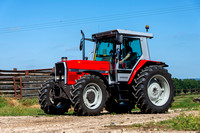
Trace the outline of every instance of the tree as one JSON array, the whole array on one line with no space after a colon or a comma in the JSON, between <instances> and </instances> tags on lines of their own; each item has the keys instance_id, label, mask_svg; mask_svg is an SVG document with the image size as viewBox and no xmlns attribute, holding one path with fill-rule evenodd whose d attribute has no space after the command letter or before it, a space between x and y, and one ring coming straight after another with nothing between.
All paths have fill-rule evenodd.
<instances>
[{"instance_id":1,"label":"tree","mask_svg":"<svg viewBox=\"0 0 200 133\"><path fill-rule=\"evenodd\" d=\"M176 94L180 94L182 90L184 94L185 92L185 94L189 92L191 93L195 92L196 89L197 89L199 93L200 90L196 88L199 88L200 88L200 80L190 79L182 79L184 80L175 78L173 79L174 83L174 87L175 85L176 91L175 89Z\"/></svg>"}]
</instances>

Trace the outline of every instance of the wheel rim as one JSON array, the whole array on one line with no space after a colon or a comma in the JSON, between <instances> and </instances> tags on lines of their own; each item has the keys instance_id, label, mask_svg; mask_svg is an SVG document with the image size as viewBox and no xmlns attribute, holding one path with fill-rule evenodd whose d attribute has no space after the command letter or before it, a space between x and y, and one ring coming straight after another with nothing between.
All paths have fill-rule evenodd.
<instances>
[{"instance_id":1,"label":"wheel rim","mask_svg":"<svg viewBox=\"0 0 200 133\"><path fill-rule=\"evenodd\" d=\"M168 101L170 94L170 88L169 84L167 80L164 76L160 75L156 75L154 76L149 80L148 85L148 96L150 100L154 105L158 106L162 106Z\"/></svg>"},{"instance_id":2,"label":"wheel rim","mask_svg":"<svg viewBox=\"0 0 200 133\"><path fill-rule=\"evenodd\" d=\"M99 107L102 102L102 91L100 87L95 83L90 83L84 88L83 95L83 100L86 106L90 109L95 109Z\"/></svg>"}]
</instances>

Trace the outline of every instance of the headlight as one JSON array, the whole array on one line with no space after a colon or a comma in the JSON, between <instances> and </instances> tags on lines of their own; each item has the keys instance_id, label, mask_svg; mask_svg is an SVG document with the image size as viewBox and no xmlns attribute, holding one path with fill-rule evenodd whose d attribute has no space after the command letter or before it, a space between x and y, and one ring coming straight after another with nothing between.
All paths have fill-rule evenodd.
<instances>
[{"instance_id":1,"label":"headlight","mask_svg":"<svg viewBox=\"0 0 200 133\"><path fill-rule=\"evenodd\" d=\"M60 78L60 76L56 76L56 80L60 80L64 80L64 74L63 76L62 74L61 79Z\"/></svg>"},{"instance_id":2,"label":"headlight","mask_svg":"<svg viewBox=\"0 0 200 133\"><path fill-rule=\"evenodd\" d=\"M60 76L56 76L56 80L59 80L60 78Z\"/></svg>"}]
</instances>

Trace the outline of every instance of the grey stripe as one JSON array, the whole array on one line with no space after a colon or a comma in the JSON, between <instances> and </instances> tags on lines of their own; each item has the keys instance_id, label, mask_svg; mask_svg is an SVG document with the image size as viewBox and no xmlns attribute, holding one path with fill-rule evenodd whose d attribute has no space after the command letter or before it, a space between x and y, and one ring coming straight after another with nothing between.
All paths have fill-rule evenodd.
<instances>
[{"instance_id":1,"label":"grey stripe","mask_svg":"<svg viewBox=\"0 0 200 133\"><path fill-rule=\"evenodd\" d=\"M91 71L95 71L101 73L108 73L108 71L95 70L81 69L69 69L70 72L78 72Z\"/></svg>"},{"instance_id":2,"label":"grey stripe","mask_svg":"<svg viewBox=\"0 0 200 133\"><path fill-rule=\"evenodd\" d=\"M64 78L64 83L67 84L67 69L66 62L62 63L64 64L64 75L65 73Z\"/></svg>"}]
</instances>

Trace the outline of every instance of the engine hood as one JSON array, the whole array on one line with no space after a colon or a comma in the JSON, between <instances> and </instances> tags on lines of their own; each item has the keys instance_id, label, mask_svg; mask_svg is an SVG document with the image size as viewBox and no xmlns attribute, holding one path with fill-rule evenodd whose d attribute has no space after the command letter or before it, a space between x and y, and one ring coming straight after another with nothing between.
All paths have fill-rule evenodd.
<instances>
[{"instance_id":1,"label":"engine hood","mask_svg":"<svg viewBox=\"0 0 200 133\"><path fill-rule=\"evenodd\" d=\"M93 70L104 71L109 71L109 62L107 61L99 61L83 60L67 60L69 61L65 61L67 66L67 68L73 70L71 69L83 70L88 71L86 70L91 70L95 71Z\"/></svg>"}]
</instances>

